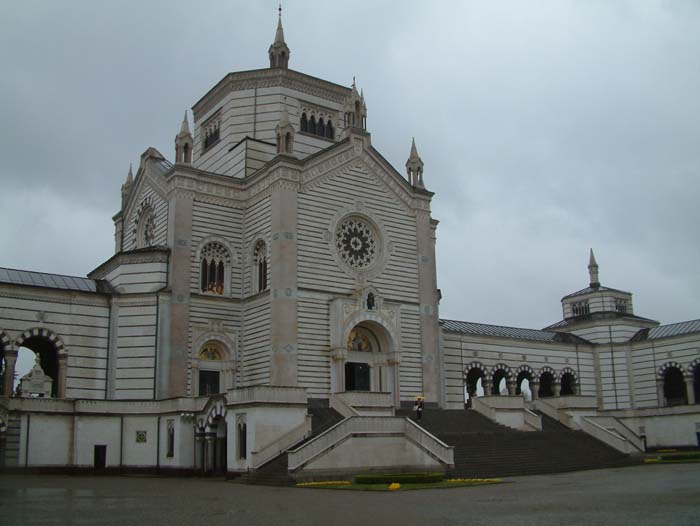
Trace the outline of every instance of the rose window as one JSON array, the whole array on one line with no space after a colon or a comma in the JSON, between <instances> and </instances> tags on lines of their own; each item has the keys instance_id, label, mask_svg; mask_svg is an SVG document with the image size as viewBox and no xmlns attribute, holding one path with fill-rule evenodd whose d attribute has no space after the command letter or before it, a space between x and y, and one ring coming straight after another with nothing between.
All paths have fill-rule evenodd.
<instances>
[{"instance_id":1,"label":"rose window","mask_svg":"<svg viewBox=\"0 0 700 526\"><path fill-rule=\"evenodd\" d=\"M365 269L371 266L375 260L378 250L378 244L375 234L369 225L360 219L356 218L347 218L338 228L336 234L336 247L343 261L350 266L356 269Z\"/></svg>"}]
</instances>

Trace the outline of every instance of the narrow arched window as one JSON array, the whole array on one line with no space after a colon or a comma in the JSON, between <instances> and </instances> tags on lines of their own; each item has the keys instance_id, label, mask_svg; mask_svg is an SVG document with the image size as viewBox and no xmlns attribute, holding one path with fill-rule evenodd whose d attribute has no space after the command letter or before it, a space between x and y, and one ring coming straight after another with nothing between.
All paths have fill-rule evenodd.
<instances>
[{"instance_id":1,"label":"narrow arched window","mask_svg":"<svg viewBox=\"0 0 700 526\"><path fill-rule=\"evenodd\" d=\"M328 120L326 127L325 134L326 138L333 139L334 137L334 132L331 120Z\"/></svg>"},{"instance_id":2,"label":"narrow arched window","mask_svg":"<svg viewBox=\"0 0 700 526\"><path fill-rule=\"evenodd\" d=\"M310 120L309 118L308 132L312 134L316 134L317 132L316 120L314 116L311 116Z\"/></svg>"},{"instance_id":3,"label":"narrow arched window","mask_svg":"<svg viewBox=\"0 0 700 526\"><path fill-rule=\"evenodd\" d=\"M227 276L230 272L230 265L231 261L229 251L220 243L214 242L210 242L201 250L200 277L200 292L221 295L227 292Z\"/></svg>"},{"instance_id":4,"label":"narrow arched window","mask_svg":"<svg viewBox=\"0 0 700 526\"><path fill-rule=\"evenodd\" d=\"M286 153L292 153L292 137L291 133L288 132L285 137L285 145Z\"/></svg>"},{"instance_id":5,"label":"narrow arched window","mask_svg":"<svg viewBox=\"0 0 700 526\"><path fill-rule=\"evenodd\" d=\"M319 118L317 129L317 134L322 137L325 137L325 124L323 118Z\"/></svg>"},{"instance_id":6,"label":"narrow arched window","mask_svg":"<svg viewBox=\"0 0 700 526\"><path fill-rule=\"evenodd\" d=\"M300 128L302 132L308 132L308 121L306 113L302 113L301 119L300 122Z\"/></svg>"},{"instance_id":7,"label":"narrow arched window","mask_svg":"<svg viewBox=\"0 0 700 526\"><path fill-rule=\"evenodd\" d=\"M259 240L255 246L253 260L253 282L255 285L254 292L260 292L267 289L267 256L266 245L263 240Z\"/></svg>"}]
</instances>

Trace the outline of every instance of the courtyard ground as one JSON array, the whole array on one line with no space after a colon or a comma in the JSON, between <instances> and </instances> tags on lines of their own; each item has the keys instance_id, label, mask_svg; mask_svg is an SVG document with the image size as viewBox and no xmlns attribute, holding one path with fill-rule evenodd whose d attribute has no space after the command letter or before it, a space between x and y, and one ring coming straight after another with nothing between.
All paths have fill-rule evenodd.
<instances>
[{"instance_id":1,"label":"courtyard ground","mask_svg":"<svg viewBox=\"0 0 700 526\"><path fill-rule=\"evenodd\" d=\"M459 524L499 526L516 525L651 525L672 524L676 526L700 524L700 464L672 464L634 467L553 475L510 478L506 484L450 489L387 493L250 486L209 479L133 477L86 477L0 475L0 522L3 526L34 525L178 525L337 525L352 524L453 525Z\"/></svg>"}]
</instances>

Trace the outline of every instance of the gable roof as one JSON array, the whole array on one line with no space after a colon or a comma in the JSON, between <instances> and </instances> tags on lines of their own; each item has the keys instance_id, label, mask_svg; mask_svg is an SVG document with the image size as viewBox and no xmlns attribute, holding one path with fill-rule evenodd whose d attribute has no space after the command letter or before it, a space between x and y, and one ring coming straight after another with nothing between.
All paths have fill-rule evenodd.
<instances>
[{"instance_id":1,"label":"gable roof","mask_svg":"<svg viewBox=\"0 0 700 526\"><path fill-rule=\"evenodd\" d=\"M561 333L536 329L520 328L460 321L440 319L439 322L443 329L450 332L517 339L546 342L583 343L590 343L583 339L574 335L566 333Z\"/></svg>"},{"instance_id":2,"label":"gable roof","mask_svg":"<svg viewBox=\"0 0 700 526\"><path fill-rule=\"evenodd\" d=\"M593 287L589 286L585 288L573 293L567 295L562 298L562 300L578 296L580 296L597 292L613 292L631 295L631 293L617 289L601 286Z\"/></svg>"},{"instance_id":3,"label":"gable roof","mask_svg":"<svg viewBox=\"0 0 700 526\"><path fill-rule=\"evenodd\" d=\"M564 319L551 325L547 326L544 330L561 328L571 326L583 321L592 321L619 319L627 319L639 322L658 324L658 321L628 313L624 313L613 311L604 311L586 314Z\"/></svg>"}]
</instances>

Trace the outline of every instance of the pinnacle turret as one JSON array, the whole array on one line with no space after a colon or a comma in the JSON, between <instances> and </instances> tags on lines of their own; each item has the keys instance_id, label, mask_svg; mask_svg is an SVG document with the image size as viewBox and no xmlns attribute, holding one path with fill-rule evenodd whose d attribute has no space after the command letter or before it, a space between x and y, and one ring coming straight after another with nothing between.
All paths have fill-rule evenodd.
<instances>
[{"instance_id":1,"label":"pinnacle turret","mask_svg":"<svg viewBox=\"0 0 700 526\"><path fill-rule=\"evenodd\" d=\"M418 153L414 138L413 138L409 157L406 163L407 176L410 184L415 187L423 189L425 188L423 178L423 170L424 164Z\"/></svg>"},{"instance_id":2,"label":"pinnacle turret","mask_svg":"<svg viewBox=\"0 0 700 526\"><path fill-rule=\"evenodd\" d=\"M287 110L287 101L285 96L281 104L282 107L278 123L276 127L276 135L277 153L291 155L293 154L293 148L295 131L289 120L289 116Z\"/></svg>"},{"instance_id":3,"label":"pinnacle turret","mask_svg":"<svg viewBox=\"0 0 700 526\"><path fill-rule=\"evenodd\" d=\"M590 287L595 288L600 287L599 274L599 268L594 255L592 247L590 251L588 268L590 280Z\"/></svg>"},{"instance_id":4,"label":"pinnacle turret","mask_svg":"<svg viewBox=\"0 0 700 526\"><path fill-rule=\"evenodd\" d=\"M175 162L181 164L191 164L192 160L193 138L188 124L187 111L185 111L183 121L179 132L175 138Z\"/></svg>"},{"instance_id":5,"label":"pinnacle turret","mask_svg":"<svg viewBox=\"0 0 700 526\"><path fill-rule=\"evenodd\" d=\"M270 68L277 68L288 69L288 63L290 54L290 50L285 41L283 28L281 20L281 15L282 9L280 4L279 10L278 23L274 41L268 51L270 62Z\"/></svg>"}]
</instances>

